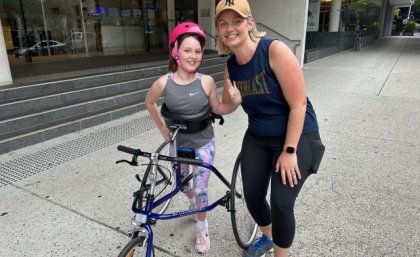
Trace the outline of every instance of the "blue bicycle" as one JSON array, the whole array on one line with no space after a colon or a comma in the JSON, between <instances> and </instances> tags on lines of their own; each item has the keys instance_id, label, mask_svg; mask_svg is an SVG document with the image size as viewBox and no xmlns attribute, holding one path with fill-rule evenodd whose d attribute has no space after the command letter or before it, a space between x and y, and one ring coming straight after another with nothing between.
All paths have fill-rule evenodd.
<instances>
[{"instance_id":1,"label":"blue bicycle","mask_svg":"<svg viewBox=\"0 0 420 257\"><path fill-rule=\"evenodd\" d=\"M155 225L158 220L167 220L209 211L219 206L224 206L230 214L235 239L239 246L244 249L248 248L255 238L257 231L257 226L248 212L245 202L242 186L242 179L240 169L240 153L237 157L230 183L215 167L198 159L195 159L193 148L177 147L177 157L169 156L168 152L169 144L164 141L155 152L145 152L139 149L135 149L121 145L116 148L120 151L133 155L131 161L125 160L116 161L119 163L124 162L134 166L138 166L138 157L144 157L149 158L149 162L145 166L145 170L141 179L139 173L135 176L140 183L140 189L133 193L134 199L132 205L132 210L135 214L133 220L134 227L131 233L131 240L122 250L118 256L123 257L144 256L148 257L155 256L153 244L153 232L152 225ZM228 188L225 194L206 207L186 210L169 213L165 213L172 198L179 193L184 186L186 186L193 177L192 174L181 180L180 163L205 167L215 174L218 179ZM176 136L180 130L186 129L185 125L179 124L174 124L170 126L173 130L171 142L174 142Z\"/></svg>"}]
</instances>

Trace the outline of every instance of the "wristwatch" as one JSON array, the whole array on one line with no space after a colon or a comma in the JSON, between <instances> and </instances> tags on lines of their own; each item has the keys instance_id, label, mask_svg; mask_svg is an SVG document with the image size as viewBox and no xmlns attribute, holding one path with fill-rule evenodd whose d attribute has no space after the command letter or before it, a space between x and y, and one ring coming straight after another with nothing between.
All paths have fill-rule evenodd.
<instances>
[{"instance_id":1,"label":"wristwatch","mask_svg":"<svg viewBox=\"0 0 420 257\"><path fill-rule=\"evenodd\" d=\"M290 154L296 153L295 152L295 148L291 146L288 146L285 151Z\"/></svg>"}]
</instances>

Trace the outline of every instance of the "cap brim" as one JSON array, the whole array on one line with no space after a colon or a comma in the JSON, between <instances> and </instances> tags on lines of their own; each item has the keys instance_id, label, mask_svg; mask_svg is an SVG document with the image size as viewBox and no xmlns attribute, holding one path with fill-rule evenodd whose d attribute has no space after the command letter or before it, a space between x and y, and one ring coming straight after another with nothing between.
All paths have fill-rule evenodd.
<instances>
[{"instance_id":1,"label":"cap brim","mask_svg":"<svg viewBox=\"0 0 420 257\"><path fill-rule=\"evenodd\" d=\"M228 6L224 8L217 14L216 13L215 19L217 19L220 15L222 13L227 10L231 10L237 13L242 17L245 18L249 16L247 14L246 16L243 12L239 11L233 7L228 7Z\"/></svg>"}]
</instances>

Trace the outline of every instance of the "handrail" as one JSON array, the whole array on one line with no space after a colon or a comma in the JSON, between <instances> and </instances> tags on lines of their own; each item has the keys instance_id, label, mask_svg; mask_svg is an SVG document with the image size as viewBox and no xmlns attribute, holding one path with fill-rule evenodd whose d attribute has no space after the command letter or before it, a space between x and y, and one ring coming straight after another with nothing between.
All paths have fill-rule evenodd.
<instances>
[{"instance_id":1,"label":"handrail","mask_svg":"<svg viewBox=\"0 0 420 257\"><path fill-rule=\"evenodd\" d=\"M209 36L215 40L217 40L217 36L211 34L204 30L202 30L206 33L205 34Z\"/></svg>"},{"instance_id":2,"label":"handrail","mask_svg":"<svg viewBox=\"0 0 420 257\"><path fill-rule=\"evenodd\" d=\"M293 44L293 51L296 56L296 48L301 45L301 40L295 40L291 39L284 35L271 28L264 24L259 22L256 23L256 24L261 26L270 31L273 32L282 38L288 41Z\"/></svg>"}]
</instances>

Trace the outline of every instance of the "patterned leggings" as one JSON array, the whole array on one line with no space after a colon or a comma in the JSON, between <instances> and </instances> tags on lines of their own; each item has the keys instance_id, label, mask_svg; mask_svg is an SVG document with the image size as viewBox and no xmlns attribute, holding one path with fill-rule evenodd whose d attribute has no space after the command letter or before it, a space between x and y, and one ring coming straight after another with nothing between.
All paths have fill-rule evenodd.
<instances>
[{"instance_id":1,"label":"patterned leggings","mask_svg":"<svg viewBox=\"0 0 420 257\"><path fill-rule=\"evenodd\" d=\"M211 171L203 167L194 166L192 167L193 177L193 187L189 184L181 190L186 194L190 194L193 190L194 195L196 199L196 207L200 208L208 206L208 193L207 195L208 188L208 184ZM207 143L207 144L203 146L198 148L194 148L195 154L195 159L200 159L205 162L209 164L213 165L215 156L215 140L214 138ZM181 164L181 179L182 179L188 176L190 172L188 164ZM174 156L175 154L174 144L170 144L170 155Z\"/></svg>"}]
</instances>

